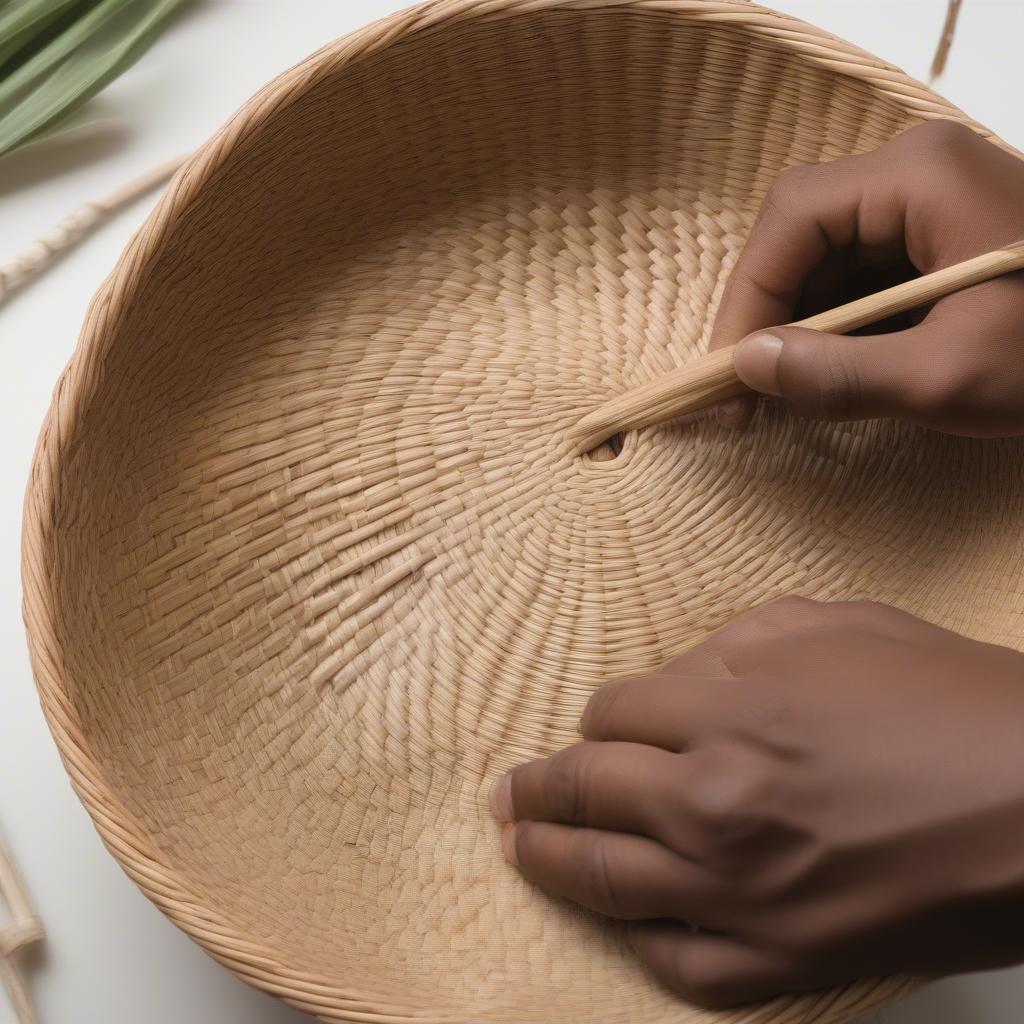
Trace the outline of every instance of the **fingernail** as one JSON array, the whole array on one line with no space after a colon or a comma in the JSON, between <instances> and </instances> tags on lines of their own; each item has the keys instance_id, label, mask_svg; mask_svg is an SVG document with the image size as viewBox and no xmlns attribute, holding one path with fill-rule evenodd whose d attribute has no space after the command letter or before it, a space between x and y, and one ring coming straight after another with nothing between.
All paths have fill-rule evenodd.
<instances>
[{"instance_id":1,"label":"fingernail","mask_svg":"<svg viewBox=\"0 0 1024 1024\"><path fill-rule=\"evenodd\" d=\"M492 812L499 822L510 822L514 820L511 789L511 776L509 772L496 782L490 793L490 801Z\"/></svg>"},{"instance_id":2,"label":"fingernail","mask_svg":"<svg viewBox=\"0 0 1024 1024\"><path fill-rule=\"evenodd\" d=\"M518 866L518 861L516 851L516 828L514 824L509 821L501 825L501 844L504 857L508 862L514 866Z\"/></svg>"},{"instance_id":3,"label":"fingernail","mask_svg":"<svg viewBox=\"0 0 1024 1024\"><path fill-rule=\"evenodd\" d=\"M778 381L778 363L783 345L782 338L768 333L756 333L746 338L739 343L733 358L733 364L736 372L743 382L753 389L763 394L779 397L781 393Z\"/></svg>"}]
</instances>

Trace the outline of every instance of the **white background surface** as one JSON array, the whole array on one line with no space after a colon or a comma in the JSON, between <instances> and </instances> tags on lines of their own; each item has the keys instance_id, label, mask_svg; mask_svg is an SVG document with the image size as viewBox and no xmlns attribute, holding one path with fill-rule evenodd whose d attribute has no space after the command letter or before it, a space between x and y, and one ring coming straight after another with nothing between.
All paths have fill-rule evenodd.
<instances>
[{"instance_id":1,"label":"white background surface","mask_svg":"<svg viewBox=\"0 0 1024 1024\"><path fill-rule=\"evenodd\" d=\"M308 1018L249 988L214 963L147 902L103 848L86 814L74 796L42 717L28 664L20 612L19 550L22 497L35 441L56 378L71 353L89 299L152 204L147 198L120 215L0 311L0 726L0 823L49 934L43 953L33 959L32 985L44 1024L298 1024ZM332 38L406 4L394 0L206 0L193 5L137 66L91 104L91 116L122 123L83 142L58 144L0 161L0 262L42 232L82 200L101 195L173 154L194 149L265 81ZM983 123L1024 149L1024 61L1024 0L965 0L960 29L941 91ZM820 25L903 67L923 79L943 20L945 0L776 0L775 6ZM875 1015L866 1024L1018 1024L1024 1017L1024 969L953 980L933 986L902 1005ZM14 1019L0 994L0 1024Z\"/></svg>"}]
</instances>

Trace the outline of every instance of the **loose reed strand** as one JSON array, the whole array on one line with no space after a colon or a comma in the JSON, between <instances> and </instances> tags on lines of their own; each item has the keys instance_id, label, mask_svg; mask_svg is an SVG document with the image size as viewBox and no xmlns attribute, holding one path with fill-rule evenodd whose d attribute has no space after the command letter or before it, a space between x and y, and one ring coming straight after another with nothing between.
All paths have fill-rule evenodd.
<instances>
[{"instance_id":1,"label":"loose reed strand","mask_svg":"<svg viewBox=\"0 0 1024 1024\"><path fill-rule=\"evenodd\" d=\"M943 27L930 69L929 81L933 83L942 75L945 69L955 36L956 28L963 0L948 0L948 4Z\"/></svg>"},{"instance_id":2,"label":"loose reed strand","mask_svg":"<svg viewBox=\"0 0 1024 1024\"><path fill-rule=\"evenodd\" d=\"M7 849L0 839L0 898L6 905L8 913L6 921L0 923L0 973L18 1024L39 1024L27 985L16 961L19 953L24 947L42 940L44 934L41 922L32 909L23 884Z\"/></svg>"},{"instance_id":3,"label":"loose reed strand","mask_svg":"<svg viewBox=\"0 0 1024 1024\"><path fill-rule=\"evenodd\" d=\"M183 163L185 157L175 157L160 164L145 174L118 188L102 198L83 203L45 234L9 261L0 265L0 306L6 301L12 293L39 275L61 256L108 219L118 210L167 181Z\"/></svg>"}]
</instances>

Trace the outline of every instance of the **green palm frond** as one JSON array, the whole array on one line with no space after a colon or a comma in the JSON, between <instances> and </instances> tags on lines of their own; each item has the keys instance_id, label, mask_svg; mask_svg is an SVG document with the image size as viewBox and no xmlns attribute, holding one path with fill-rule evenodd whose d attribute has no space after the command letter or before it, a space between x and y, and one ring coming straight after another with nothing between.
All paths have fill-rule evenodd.
<instances>
[{"instance_id":1,"label":"green palm frond","mask_svg":"<svg viewBox=\"0 0 1024 1024\"><path fill-rule=\"evenodd\" d=\"M139 58L155 38L173 11L188 0L0 0L0 155L28 142L82 105Z\"/></svg>"},{"instance_id":2,"label":"green palm frond","mask_svg":"<svg viewBox=\"0 0 1024 1024\"><path fill-rule=\"evenodd\" d=\"M9 59L21 49L25 47L54 21L68 9L76 4L79 0L11 0L0 7L0 67L6 64Z\"/></svg>"}]
</instances>

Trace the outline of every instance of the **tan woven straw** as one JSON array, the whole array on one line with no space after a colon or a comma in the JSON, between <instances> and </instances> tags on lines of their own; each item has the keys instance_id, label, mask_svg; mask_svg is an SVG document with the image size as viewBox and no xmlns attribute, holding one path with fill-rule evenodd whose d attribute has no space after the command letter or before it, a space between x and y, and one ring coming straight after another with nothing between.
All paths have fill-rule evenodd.
<instances>
[{"instance_id":1,"label":"tan woven straw","mask_svg":"<svg viewBox=\"0 0 1024 1024\"><path fill-rule=\"evenodd\" d=\"M574 455L568 428L598 403L703 351L722 288L770 181L781 167L874 148L920 118L964 116L903 73L807 25L737 0L446 0L393 16L328 46L270 84L183 168L96 298L42 434L27 497L24 543L25 616L42 702L73 782L113 855L172 920L244 979L330 1021L695 1022L720 1018L683 1005L647 978L613 925L539 894L502 860L486 792L502 770L570 743L587 696L607 678L651 669L743 609L783 593L881 599L978 638L1016 645L1022 632L1022 444L951 439L890 422L834 426L795 421L767 408L741 438L708 423L652 427L591 458ZM719 1016L752 1024L842 1020L896 995L909 983L888 980Z\"/></svg>"}]
</instances>

